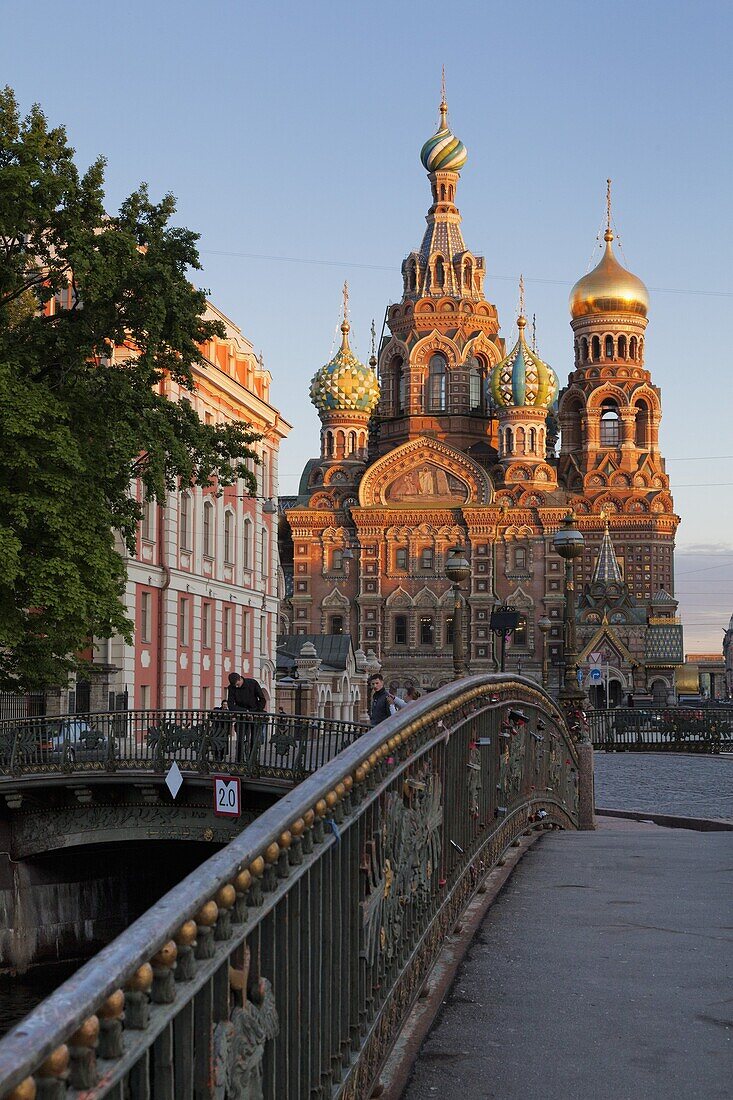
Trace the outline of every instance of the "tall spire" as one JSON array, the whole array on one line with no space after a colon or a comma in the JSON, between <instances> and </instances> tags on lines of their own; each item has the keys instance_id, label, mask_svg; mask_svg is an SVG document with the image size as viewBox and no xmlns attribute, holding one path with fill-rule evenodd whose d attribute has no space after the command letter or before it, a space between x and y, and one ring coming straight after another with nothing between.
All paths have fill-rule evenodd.
<instances>
[{"instance_id":1,"label":"tall spire","mask_svg":"<svg viewBox=\"0 0 733 1100\"><path fill-rule=\"evenodd\" d=\"M612 181L609 177L607 180L606 201L606 230L604 236L605 241L610 244L610 242L615 238L611 226L611 185Z\"/></svg>"},{"instance_id":2,"label":"tall spire","mask_svg":"<svg viewBox=\"0 0 733 1100\"><path fill-rule=\"evenodd\" d=\"M619 585L623 584L623 578L611 539L608 518L605 516L605 529L601 544L592 579L592 583L599 583L606 584L613 583Z\"/></svg>"},{"instance_id":3,"label":"tall spire","mask_svg":"<svg viewBox=\"0 0 733 1100\"><path fill-rule=\"evenodd\" d=\"M440 129L447 129L447 122L448 107L446 93L445 65L442 66L441 89L441 100L439 109L440 113Z\"/></svg>"},{"instance_id":4,"label":"tall spire","mask_svg":"<svg viewBox=\"0 0 733 1100\"><path fill-rule=\"evenodd\" d=\"M344 280L343 289L343 318L341 326L342 338L342 342L341 346L343 350L349 350L348 334L350 330L350 326L348 318L348 306L349 300L348 283Z\"/></svg>"}]
</instances>

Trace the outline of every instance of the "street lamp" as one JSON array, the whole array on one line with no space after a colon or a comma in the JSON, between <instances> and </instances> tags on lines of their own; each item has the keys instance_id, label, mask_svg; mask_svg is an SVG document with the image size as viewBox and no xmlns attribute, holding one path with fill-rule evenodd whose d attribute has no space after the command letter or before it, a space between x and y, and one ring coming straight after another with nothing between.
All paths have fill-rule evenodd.
<instances>
[{"instance_id":1,"label":"street lamp","mask_svg":"<svg viewBox=\"0 0 733 1100\"><path fill-rule=\"evenodd\" d=\"M500 637L500 672L505 672L506 637L515 631L519 620L519 613L516 608L510 605L504 604L492 610L490 618L490 629Z\"/></svg>"},{"instance_id":2,"label":"street lamp","mask_svg":"<svg viewBox=\"0 0 733 1100\"><path fill-rule=\"evenodd\" d=\"M573 561L582 555L584 547L583 534L574 526L575 518L572 512L567 514L553 540L554 549L565 560L564 587L564 616L563 661L564 670L559 693L560 702L569 710L580 704L585 696L577 680L576 625L575 591Z\"/></svg>"},{"instance_id":3,"label":"street lamp","mask_svg":"<svg viewBox=\"0 0 733 1100\"><path fill-rule=\"evenodd\" d=\"M453 613L453 657L454 679L458 679L467 674L463 637L463 615L464 601L459 585L470 577L470 563L464 555L461 547L455 547L450 550L445 569L446 575L451 582L454 600Z\"/></svg>"},{"instance_id":4,"label":"street lamp","mask_svg":"<svg viewBox=\"0 0 733 1100\"><path fill-rule=\"evenodd\" d=\"M542 685L547 687L548 681L548 656L547 637L552 627L550 619L546 616L542 616L538 621L537 625L542 635Z\"/></svg>"}]
</instances>

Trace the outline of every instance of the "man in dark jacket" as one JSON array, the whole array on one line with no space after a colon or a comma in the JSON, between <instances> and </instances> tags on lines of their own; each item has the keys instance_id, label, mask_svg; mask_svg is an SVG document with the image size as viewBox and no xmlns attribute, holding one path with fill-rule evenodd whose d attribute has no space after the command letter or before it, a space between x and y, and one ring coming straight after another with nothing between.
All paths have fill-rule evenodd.
<instances>
[{"instance_id":1,"label":"man in dark jacket","mask_svg":"<svg viewBox=\"0 0 733 1100\"><path fill-rule=\"evenodd\" d=\"M379 673L375 673L368 679L373 693L371 698L370 713L370 721L372 727L390 717L390 697L385 686L383 676Z\"/></svg>"},{"instance_id":2,"label":"man in dark jacket","mask_svg":"<svg viewBox=\"0 0 733 1100\"><path fill-rule=\"evenodd\" d=\"M264 711L266 704L266 698L259 684L255 679L232 673L228 676L229 684L227 695L228 710L238 714ZM244 762L247 756L247 741L251 741L250 750L253 746L257 732L254 723L239 717L235 719L237 734L237 748L236 757L238 761Z\"/></svg>"}]
</instances>

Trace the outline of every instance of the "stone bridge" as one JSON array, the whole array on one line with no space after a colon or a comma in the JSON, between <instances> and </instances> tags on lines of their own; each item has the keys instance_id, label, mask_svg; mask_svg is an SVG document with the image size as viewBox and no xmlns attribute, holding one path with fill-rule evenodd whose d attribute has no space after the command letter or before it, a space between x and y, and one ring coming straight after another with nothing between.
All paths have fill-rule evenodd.
<instances>
[{"instance_id":1,"label":"stone bridge","mask_svg":"<svg viewBox=\"0 0 733 1100\"><path fill-rule=\"evenodd\" d=\"M135 917L210 854L229 841L298 782L354 741L365 728L354 724L270 714L242 715L236 720L220 713L167 711L55 716L0 723L0 967L22 968L31 963L86 955L127 926ZM215 814L212 773L238 776L241 784L241 815L234 819ZM174 761L181 771L182 783L174 797L165 780Z\"/></svg>"},{"instance_id":2,"label":"stone bridge","mask_svg":"<svg viewBox=\"0 0 733 1100\"><path fill-rule=\"evenodd\" d=\"M152 906L0 1042L0 1095L170 1100L365 1098L371 1095L381 1069L444 944L493 871L523 836L549 829L574 829L578 823L578 776L583 754L551 699L532 682L501 675L465 677L416 702L361 736L289 791Z\"/></svg>"}]
</instances>

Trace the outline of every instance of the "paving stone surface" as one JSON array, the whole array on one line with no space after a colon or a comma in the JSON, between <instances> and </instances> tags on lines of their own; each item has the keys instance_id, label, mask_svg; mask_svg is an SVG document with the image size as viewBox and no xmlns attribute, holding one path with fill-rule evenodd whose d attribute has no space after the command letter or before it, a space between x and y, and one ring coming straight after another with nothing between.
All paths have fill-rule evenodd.
<instances>
[{"instance_id":1,"label":"paving stone surface","mask_svg":"<svg viewBox=\"0 0 733 1100\"><path fill-rule=\"evenodd\" d=\"M416 1063L404 1100L670 1100L729 1100L733 1075L733 940L731 914L733 891L733 833L703 833L606 818L595 833L548 833L528 851L484 921Z\"/></svg>"},{"instance_id":2,"label":"paving stone surface","mask_svg":"<svg viewBox=\"0 0 733 1100\"><path fill-rule=\"evenodd\" d=\"M596 751L594 755L596 807L601 807L663 813L685 816L733 820L733 755L724 756L660 753L607 753Z\"/></svg>"}]
</instances>

